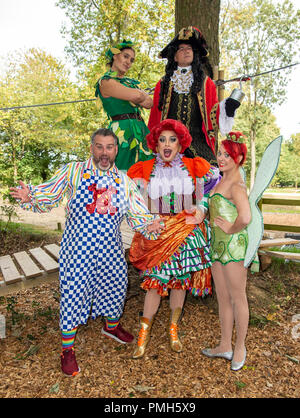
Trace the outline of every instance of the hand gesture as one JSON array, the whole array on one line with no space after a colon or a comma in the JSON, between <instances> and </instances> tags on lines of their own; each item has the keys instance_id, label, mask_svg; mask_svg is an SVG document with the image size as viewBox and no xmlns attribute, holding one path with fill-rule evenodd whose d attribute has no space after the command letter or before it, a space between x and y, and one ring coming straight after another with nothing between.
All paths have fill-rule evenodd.
<instances>
[{"instance_id":1,"label":"hand gesture","mask_svg":"<svg viewBox=\"0 0 300 418\"><path fill-rule=\"evenodd\" d=\"M165 225L163 221L164 221L165 218L163 217L160 218L155 220L150 224L147 227L147 232L149 233L153 232L157 233L161 233L161 231L165 229Z\"/></svg>"},{"instance_id":2,"label":"hand gesture","mask_svg":"<svg viewBox=\"0 0 300 418\"><path fill-rule=\"evenodd\" d=\"M226 234L230 234L231 228L233 224L219 216L214 219L214 224L224 231Z\"/></svg>"},{"instance_id":3,"label":"hand gesture","mask_svg":"<svg viewBox=\"0 0 300 418\"><path fill-rule=\"evenodd\" d=\"M201 211L202 210L196 208L196 206L191 206L191 208L187 209L185 209L186 215L187 213L186 219L186 223L189 224L199 224L203 221L205 217L205 213Z\"/></svg>"},{"instance_id":4,"label":"hand gesture","mask_svg":"<svg viewBox=\"0 0 300 418\"><path fill-rule=\"evenodd\" d=\"M10 189L11 193L10 191L11 196L15 198L15 199L19 199L21 203L26 203L31 201L30 197L29 196L30 191L29 189L24 182L20 181L19 182L19 183L21 187L11 187Z\"/></svg>"}]
</instances>

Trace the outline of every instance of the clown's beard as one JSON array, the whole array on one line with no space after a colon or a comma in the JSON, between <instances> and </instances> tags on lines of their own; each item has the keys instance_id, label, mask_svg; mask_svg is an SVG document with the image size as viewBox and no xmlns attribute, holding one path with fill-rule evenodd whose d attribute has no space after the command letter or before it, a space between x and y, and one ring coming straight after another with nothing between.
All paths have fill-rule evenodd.
<instances>
[{"instance_id":1,"label":"clown's beard","mask_svg":"<svg viewBox=\"0 0 300 418\"><path fill-rule=\"evenodd\" d=\"M103 156L96 159L94 156L93 159L94 165L99 169L103 171L107 171L108 170L112 167L114 163L114 159L112 159L107 156Z\"/></svg>"}]
</instances>

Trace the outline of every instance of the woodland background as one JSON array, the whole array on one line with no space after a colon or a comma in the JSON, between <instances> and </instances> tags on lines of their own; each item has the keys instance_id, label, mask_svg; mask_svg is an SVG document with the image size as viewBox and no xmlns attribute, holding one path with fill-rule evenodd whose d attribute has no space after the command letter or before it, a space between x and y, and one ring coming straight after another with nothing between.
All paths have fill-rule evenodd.
<instances>
[{"instance_id":1,"label":"woodland background","mask_svg":"<svg viewBox=\"0 0 300 418\"><path fill-rule=\"evenodd\" d=\"M4 192L19 179L39 183L45 180L61 165L72 160L84 160L89 154L90 135L96 128L107 126L108 120L103 110L94 100L94 85L106 68L105 52L109 46L123 39L130 39L136 43L136 60L128 75L141 81L141 88L153 88L164 72L165 61L158 59L158 53L174 36L176 27L197 22L211 46L210 54L212 63L225 71L225 79L244 74L251 75L290 64L296 61L299 53L299 13L289 0L278 2L274 0L233 1L207 0L194 1L152 0L57 0L57 7L63 8L70 22L62 31L67 43L66 51L74 66L72 74L61 61L38 48L22 51L6 57L6 70L0 77L0 108L78 100L93 99L80 103L0 111L0 186ZM291 68L254 78L250 82L242 83L246 97L237 113L234 129L242 131L248 139L249 157L246 166L247 177L251 183L262 153L269 142L280 134L272 111L274 104L283 103L286 98L286 87ZM286 139L283 145L280 164L272 184L282 187L297 187L300 179L300 132ZM229 95L237 83L227 83L225 87L225 97ZM148 115L145 111L144 116L147 121Z\"/></svg>"},{"instance_id":2,"label":"woodland background","mask_svg":"<svg viewBox=\"0 0 300 418\"><path fill-rule=\"evenodd\" d=\"M74 64L71 72L61 61L41 49L30 49L5 57L6 71L0 75L0 108L77 100L91 100L72 104L0 111L0 192L4 198L9 187L19 179L39 183L49 178L56 168L72 160L84 160L89 154L90 135L95 129L108 124L107 117L94 100L94 85L106 68L105 52L111 44L124 39L136 42L136 60L128 76L141 80L142 88L152 88L164 72L165 62L157 58L159 52L182 26L191 24L200 28L209 42L211 63L225 70L225 80L244 74L255 74L297 62L299 53L299 14L290 0L232 0L57 0L57 5L69 16L69 25L62 29L67 42L66 52ZM235 374L230 371L230 364L222 359L209 360L200 354L200 348L216 346L219 336L219 323L216 297L199 300L191 297L187 299L180 331L185 350L177 357L169 350L166 329L169 312L168 301L163 301L154 326L152 338L142 363L132 359L132 347L118 345L101 335L101 317L80 328L76 342L77 355L82 371L75 379L66 378L61 374L59 357L60 337L57 326L59 313L59 285L57 280L0 297L0 313L6 317L7 337L0 340L0 397L103 398L194 398L299 397L299 264L276 259L267 271L249 275L247 291L250 309L249 331L247 338L247 365ZM243 131L247 137L250 151L246 167L248 182L252 179L263 151L268 143L280 134L272 111L275 105L285 102L290 68L252 79L243 85L246 96L237 113L234 129ZM62 240L60 231L38 230L36 225L42 214L28 225L21 220L16 231L10 231L7 222L0 222L0 256ZM300 177L300 132L284 140L280 162L273 184L280 188L297 187ZM138 315L143 306L144 294L139 287L138 273L129 265L129 288L123 320L127 329L138 335ZM16 208L0 200L0 210L10 219ZM229 83L225 85L225 98L238 83ZM276 213L288 217L287 223L295 225L294 214ZM59 221L53 210L45 220L49 229L49 218Z\"/></svg>"}]
</instances>

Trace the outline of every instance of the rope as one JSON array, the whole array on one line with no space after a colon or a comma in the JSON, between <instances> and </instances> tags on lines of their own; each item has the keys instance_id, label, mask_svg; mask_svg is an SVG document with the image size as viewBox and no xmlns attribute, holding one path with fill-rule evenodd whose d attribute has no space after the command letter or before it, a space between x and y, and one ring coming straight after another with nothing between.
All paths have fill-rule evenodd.
<instances>
[{"instance_id":1,"label":"rope","mask_svg":"<svg viewBox=\"0 0 300 418\"><path fill-rule=\"evenodd\" d=\"M237 81L247 81L255 77L263 75L277 71L294 66L299 65L300 63L295 63L286 66L256 74L251 76L247 75L246 76L244 75L240 77L228 80L216 80L215 82L216 86L220 86L225 84L225 83ZM43 104L30 105L20 106L16 106L10 107L0 108L1 111L14 110L18 109L31 108L47 106L61 105L64 104L77 103L90 101L94 101L97 99L81 99L83 100L78 100L59 102ZM154 88L147 88L144 90L149 91L149 95L150 94L154 91Z\"/></svg>"},{"instance_id":2,"label":"rope","mask_svg":"<svg viewBox=\"0 0 300 418\"><path fill-rule=\"evenodd\" d=\"M4 111L9 110L21 109L26 108L30 108L46 106L60 105L64 104L75 103L91 101L95 101L97 99L81 99L83 100L79 100L69 101L59 102L43 104L29 105L21 106L17 106L2 108L0 108L0 110Z\"/></svg>"},{"instance_id":3,"label":"rope","mask_svg":"<svg viewBox=\"0 0 300 418\"><path fill-rule=\"evenodd\" d=\"M220 86L225 84L226 83L237 81L246 81L250 80L255 77L256 77L270 73L284 69L294 66L299 65L300 63L295 63L286 66L271 70L270 70L260 73L253 75L243 75L243 76L228 80L216 80L215 82L216 86Z\"/></svg>"}]
</instances>

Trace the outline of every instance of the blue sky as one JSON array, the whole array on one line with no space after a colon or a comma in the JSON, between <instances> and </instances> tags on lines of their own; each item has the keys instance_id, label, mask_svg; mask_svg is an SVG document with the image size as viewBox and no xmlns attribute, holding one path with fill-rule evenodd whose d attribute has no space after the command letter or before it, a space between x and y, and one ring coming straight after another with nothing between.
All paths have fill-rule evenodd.
<instances>
[{"instance_id":1,"label":"blue sky","mask_svg":"<svg viewBox=\"0 0 300 418\"><path fill-rule=\"evenodd\" d=\"M60 33L61 25L67 20L62 9L55 6L56 0L0 0L0 56L4 56L8 53L17 50L25 50L32 47L41 48L64 61L70 69L71 65L66 62L66 58L64 53L65 41ZM292 134L300 132L299 100L300 86L300 65L293 68L291 76L291 81L287 86L287 100L285 104L280 107L276 107L274 113L277 119L277 123L281 130L281 134L287 139ZM298 0L294 0L296 7Z\"/></svg>"}]
</instances>

